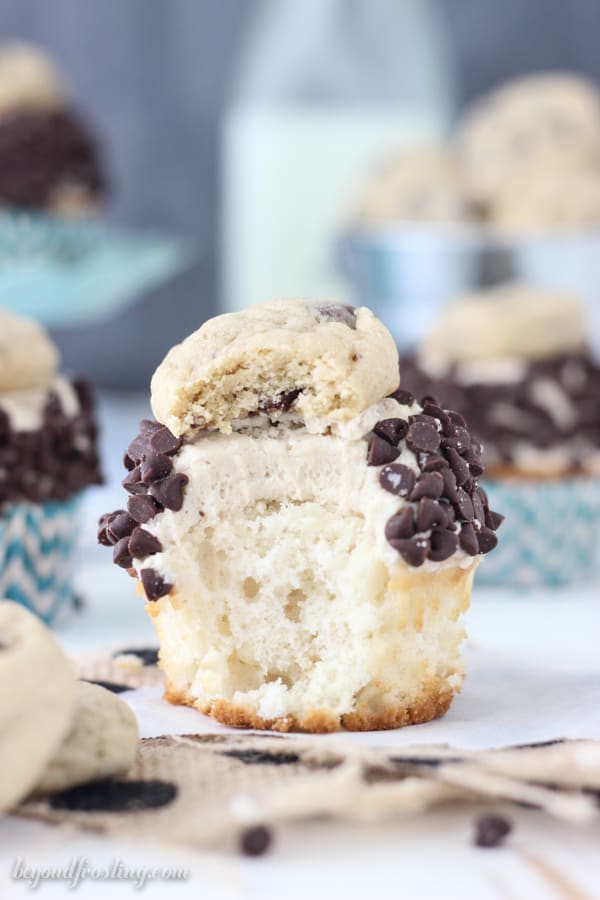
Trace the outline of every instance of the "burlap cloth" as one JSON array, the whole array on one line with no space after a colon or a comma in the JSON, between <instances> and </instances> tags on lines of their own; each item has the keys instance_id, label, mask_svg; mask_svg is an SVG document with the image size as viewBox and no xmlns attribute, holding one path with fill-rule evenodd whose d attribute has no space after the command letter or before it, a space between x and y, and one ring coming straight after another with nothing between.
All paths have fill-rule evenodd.
<instances>
[{"instance_id":1,"label":"burlap cloth","mask_svg":"<svg viewBox=\"0 0 600 900\"><path fill-rule=\"evenodd\" d=\"M340 739L326 743L304 736L279 736L241 732L230 734L175 734L141 740L135 766L118 782L159 782L169 787L162 806L123 810L57 808L57 798L26 801L14 814L129 837L199 845L218 844L253 823L271 823L325 816L336 820L377 821L400 815L417 814L442 804L492 804L498 802L526 805L567 821L582 822L598 817L600 792L600 741L558 741L488 751L466 751L438 745L401 747L390 750L353 745ZM138 657L106 654L77 661L80 678L113 682L133 688L160 684L161 675L155 664L144 665Z\"/></svg>"}]
</instances>

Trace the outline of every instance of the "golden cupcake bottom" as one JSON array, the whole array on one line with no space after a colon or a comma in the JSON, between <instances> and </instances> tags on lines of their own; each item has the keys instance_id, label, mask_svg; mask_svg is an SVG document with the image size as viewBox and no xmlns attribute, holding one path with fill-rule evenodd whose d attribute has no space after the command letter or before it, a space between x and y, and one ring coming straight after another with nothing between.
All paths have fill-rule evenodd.
<instances>
[{"instance_id":1,"label":"golden cupcake bottom","mask_svg":"<svg viewBox=\"0 0 600 900\"><path fill-rule=\"evenodd\" d=\"M276 606L249 582L244 606L237 597L228 615L226 597L217 614L211 592L185 596L175 591L147 605L160 639L160 664L167 677L166 698L173 703L191 706L232 727L325 733L345 729L355 731L388 729L426 722L445 713L462 684L463 668L460 650L465 634L459 617L468 607L477 558L460 567L453 561L434 570L418 570L401 564L391 570L374 561L362 581L349 575L355 589L311 604L306 586ZM264 603L271 604L268 615Z\"/></svg>"}]
</instances>

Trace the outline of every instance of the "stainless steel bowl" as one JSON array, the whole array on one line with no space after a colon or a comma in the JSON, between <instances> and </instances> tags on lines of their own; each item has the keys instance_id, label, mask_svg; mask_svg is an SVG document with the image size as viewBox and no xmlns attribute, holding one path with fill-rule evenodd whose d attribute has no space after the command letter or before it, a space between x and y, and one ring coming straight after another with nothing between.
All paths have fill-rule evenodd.
<instances>
[{"instance_id":1,"label":"stainless steel bowl","mask_svg":"<svg viewBox=\"0 0 600 900\"><path fill-rule=\"evenodd\" d=\"M478 226L418 226L410 224L347 234L338 245L338 264L354 288L357 302L368 306L389 326L402 352L412 348L423 335L441 307L456 296L508 281L517 281L535 286L566 291L582 300L587 315L590 345L600 357L600 230L533 233L521 236L506 235Z\"/></svg>"}]
</instances>

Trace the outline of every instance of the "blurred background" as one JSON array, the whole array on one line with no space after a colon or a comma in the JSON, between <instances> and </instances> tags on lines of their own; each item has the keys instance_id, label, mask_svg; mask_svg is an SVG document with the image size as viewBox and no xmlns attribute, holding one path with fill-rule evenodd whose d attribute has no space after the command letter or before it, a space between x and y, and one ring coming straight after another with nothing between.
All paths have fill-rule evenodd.
<instances>
[{"instance_id":1,"label":"blurred background","mask_svg":"<svg viewBox=\"0 0 600 900\"><path fill-rule=\"evenodd\" d=\"M1 39L24 39L44 47L64 71L77 103L100 139L111 186L105 213L109 220L133 228L159 228L191 236L196 252L194 264L170 283L152 291L110 321L55 331L68 369L87 375L103 386L146 389L150 375L167 349L221 308L266 299L264 291L339 293L344 289L334 265L333 233L350 207L358 179L389 146L441 133L471 99L511 76L551 68L568 69L600 79L600 4L593 0L506 0L501 4L464 0L278 0L222 0L212 3L129 0L125 3L60 0L4 0L0 8Z\"/></svg>"}]
</instances>

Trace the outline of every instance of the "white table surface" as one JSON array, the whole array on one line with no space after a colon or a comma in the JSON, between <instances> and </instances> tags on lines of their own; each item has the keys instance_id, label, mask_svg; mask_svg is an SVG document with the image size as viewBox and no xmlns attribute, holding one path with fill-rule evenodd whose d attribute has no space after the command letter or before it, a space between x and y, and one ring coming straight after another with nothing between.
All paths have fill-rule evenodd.
<instances>
[{"instance_id":1,"label":"white table surface","mask_svg":"<svg viewBox=\"0 0 600 900\"><path fill-rule=\"evenodd\" d=\"M512 900L600 898L600 822L583 826L566 825L525 809L507 812L515 827L505 847L494 850L477 849L470 844L474 811L448 809L377 826L307 823L280 827L273 850L263 858L248 860L225 848L222 852L192 851L157 843L152 846L122 842L6 817L0 820L0 897L22 897L32 893L25 882L10 877L16 858L31 866L66 866L74 857L84 857L97 867L119 858L128 866L181 865L190 871L187 881L148 883L143 893L152 897L237 898L303 898L311 897L370 898ZM468 617L467 681L447 716L437 722L395 731L347 737L378 744L446 742L461 746L486 746L511 741L515 735L524 740L542 740L549 737L593 737L600 740L600 587L587 583L562 592L517 595L511 591L475 590ZM84 611L58 629L59 636L69 653L79 653L120 643L155 643L153 632L130 578L111 565L110 554L92 546L93 520L97 513L122 503L117 488L123 447L134 432L141 408L138 398L103 404L104 419L109 422L104 438L111 461L108 487L90 492L82 561L77 578L86 603ZM165 718L160 729L214 731L220 726L193 710L176 710L165 704ZM131 883L86 881L77 889L77 896L131 896L135 891ZM139 699L133 703L143 735L157 731L155 714L148 715ZM70 893L64 882L47 881L38 888L39 895L53 899ZM553 868L555 875L543 874L540 863Z\"/></svg>"}]
</instances>

